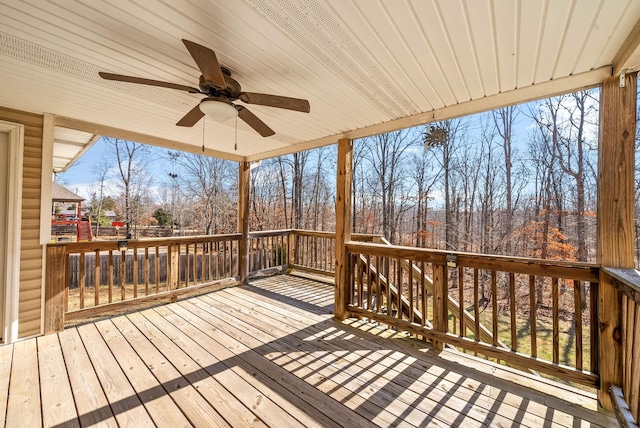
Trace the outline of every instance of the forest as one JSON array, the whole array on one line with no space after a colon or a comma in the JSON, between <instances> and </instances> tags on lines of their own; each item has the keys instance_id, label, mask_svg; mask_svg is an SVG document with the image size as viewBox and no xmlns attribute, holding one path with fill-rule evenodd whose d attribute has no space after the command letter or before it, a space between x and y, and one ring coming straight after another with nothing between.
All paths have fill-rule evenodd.
<instances>
[{"instance_id":1,"label":"forest","mask_svg":"<svg viewBox=\"0 0 640 428\"><path fill-rule=\"evenodd\" d=\"M552 98L355 140L353 156L353 232L381 234L394 244L460 251L582 261L595 261L597 148L598 143L599 89L591 89ZM186 232L210 234L235 232L238 163L193 154L172 152L118 139L107 139L114 156L94 168L94 190L88 203L93 217L98 220L105 209L116 209L134 236L137 228L154 226L175 228L174 233ZM335 189L337 149L335 145L266 160L253 164L251 174L250 229L255 231L289 228L333 231L335 227ZM636 207L639 186L636 181Z\"/></svg>"}]
</instances>

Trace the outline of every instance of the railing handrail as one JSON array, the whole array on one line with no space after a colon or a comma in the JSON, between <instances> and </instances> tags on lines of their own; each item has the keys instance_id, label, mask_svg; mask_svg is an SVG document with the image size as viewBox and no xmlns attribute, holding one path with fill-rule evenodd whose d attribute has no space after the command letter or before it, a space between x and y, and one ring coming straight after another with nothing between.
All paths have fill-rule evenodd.
<instances>
[{"instance_id":1,"label":"railing handrail","mask_svg":"<svg viewBox=\"0 0 640 428\"><path fill-rule=\"evenodd\" d=\"M632 268L622 268L602 267L601 270L614 279L614 283L620 292L625 295L636 303L640 305L640 272Z\"/></svg>"},{"instance_id":2,"label":"railing handrail","mask_svg":"<svg viewBox=\"0 0 640 428\"><path fill-rule=\"evenodd\" d=\"M292 229L282 229L278 230L255 231L249 231L248 235L250 239L254 238L274 236L288 236L292 231Z\"/></svg>"},{"instance_id":3,"label":"railing handrail","mask_svg":"<svg viewBox=\"0 0 640 428\"><path fill-rule=\"evenodd\" d=\"M544 275L553 277L574 276L578 271L580 275L574 279L592 282L599 282L599 265L592 263L544 259L462 252L374 243L364 243L350 240L346 245L348 251L356 250L370 254L375 254L385 256L405 256L436 264L447 264L447 256L456 256L457 265L481 269L493 269L500 268L514 273L531 274L536 273L541 267L545 269ZM503 264L503 266L496 266L496 264ZM505 268L505 264L510 267Z\"/></svg>"},{"instance_id":4,"label":"railing handrail","mask_svg":"<svg viewBox=\"0 0 640 428\"><path fill-rule=\"evenodd\" d=\"M182 245L206 242L212 242L230 240L239 240L243 236L239 233L233 234L201 235L196 236L159 238L137 239L105 240L85 242L70 242L50 243L46 245L49 247L66 247L67 253L71 253L118 250L119 241L127 241L127 249L137 249L151 247L171 245Z\"/></svg>"}]
</instances>

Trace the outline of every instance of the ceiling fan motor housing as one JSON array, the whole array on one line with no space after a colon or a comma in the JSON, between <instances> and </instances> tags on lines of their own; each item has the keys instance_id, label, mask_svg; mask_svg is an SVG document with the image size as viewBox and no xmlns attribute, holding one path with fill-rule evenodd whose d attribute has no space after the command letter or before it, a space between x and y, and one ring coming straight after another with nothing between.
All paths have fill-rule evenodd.
<instances>
[{"instance_id":1,"label":"ceiling fan motor housing","mask_svg":"<svg viewBox=\"0 0 640 428\"><path fill-rule=\"evenodd\" d=\"M209 82L201 75L199 79L199 86L202 92L211 96L222 96L232 101L238 99L241 91L241 87L239 83L234 79L230 76L230 72L226 68L222 68L226 84L226 88L221 90L217 88L211 83Z\"/></svg>"}]
</instances>

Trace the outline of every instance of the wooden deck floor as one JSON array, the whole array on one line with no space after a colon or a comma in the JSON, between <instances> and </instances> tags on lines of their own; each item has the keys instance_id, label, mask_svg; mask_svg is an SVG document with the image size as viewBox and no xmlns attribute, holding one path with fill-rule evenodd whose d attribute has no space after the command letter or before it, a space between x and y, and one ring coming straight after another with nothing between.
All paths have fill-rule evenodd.
<instances>
[{"instance_id":1,"label":"wooden deck floor","mask_svg":"<svg viewBox=\"0 0 640 428\"><path fill-rule=\"evenodd\" d=\"M202 426L339 427L398 426L473 427L617 426L613 419L595 411L593 398L504 368L446 351L438 354L419 343L359 321L335 322L332 318L332 286L287 274L253 281L252 285L232 288L162 306L66 329L61 333L0 347L0 415L0 426L15 427L62 426Z\"/></svg>"}]
</instances>

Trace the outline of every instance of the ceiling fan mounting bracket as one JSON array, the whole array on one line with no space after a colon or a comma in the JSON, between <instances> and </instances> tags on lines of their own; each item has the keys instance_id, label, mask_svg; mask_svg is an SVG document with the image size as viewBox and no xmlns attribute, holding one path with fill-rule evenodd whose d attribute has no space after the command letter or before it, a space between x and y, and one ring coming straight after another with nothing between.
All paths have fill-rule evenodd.
<instances>
[{"instance_id":1,"label":"ceiling fan mounting bracket","mask_svg":"<svg viewBox=\"0 0 640 428\"><path fill-rule=\"evenodd\" d=\"M226 88L222 89L218 89L210 82L209 82L201 75L199 79L199 86L202 93L212 96L221 96L227 98L232 101L238 99L241 91L241 87L239 83L234 79L230 76L230 72L226 69L222 68L224 72L224 79L225 77Z\"/></svg>"}]
</instances>

